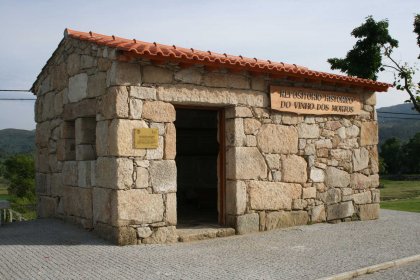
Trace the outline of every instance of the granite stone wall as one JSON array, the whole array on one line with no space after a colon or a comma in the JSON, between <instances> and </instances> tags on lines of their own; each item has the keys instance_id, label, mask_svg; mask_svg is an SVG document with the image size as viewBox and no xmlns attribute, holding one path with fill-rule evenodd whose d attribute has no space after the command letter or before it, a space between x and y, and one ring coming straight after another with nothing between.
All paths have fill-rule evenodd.
<instances>
[{"instance_id":1,"label":"granite stone wall","mask_svg":"<svg viewBox=\"0 0 420 280\"><path fill-rule=\"evenodd\" d=\"M247 72L233 73L223 70L213 70L197 65L185 68L173 63L159 64L143 59L128 58L116 50L65 37L42 71L34 88L37 99L35 108L37 157L36 164L37 175L38 217L57 217L77 223L119 244L162 243L178 241L176 193L177 187L175 109L175 105L207 106L225 109L226 167L225 213L227 225L234 227L238 234L242 234L311 223L378 219L379 204L377 144L378 140L374 93L359 89L286 78L270 78L266 75L252 76ZM270 111L269 85L283 85L349 92L360 96L364 103L362 114L355 116L306 116ZM155 149L135 149L133 145L133 129L144 127L159 128L159 147Z\"/></svg>"}]
</instances>

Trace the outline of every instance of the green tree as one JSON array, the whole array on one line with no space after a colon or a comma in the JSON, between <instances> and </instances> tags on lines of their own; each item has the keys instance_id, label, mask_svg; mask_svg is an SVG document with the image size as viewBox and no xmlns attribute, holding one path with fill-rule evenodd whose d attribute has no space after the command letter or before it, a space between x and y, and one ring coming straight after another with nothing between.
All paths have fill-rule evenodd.
<instances>
[{"instance_id":1,"label":"green tree","mask_svg":"<svg viewBox=\"0 0 420 280\"><path fill-rule=\"evenodd\" d=\"M419 158L420 152L420 132L414 135L402 148L403 156L403 165L406 173L419 174L420 172L420 162Z\"/></svg>"},{"instance_id":2,"label":"green tree","mask_svg":"<svg viewBox=\"0 0 420 280\"><path fill-rule=\"evenodd\" d=\"M331 58L327 60L331 65L331 69L337 69L348 74L348 75L375 80L377 79L377 73L381 72L382 62L382 57L381 50L384 46L388 45L394 48L398 47L398 41L394 39L389 35L388 28L389 25L387 20L384 20L377 22L370 16L366 18L366 22L352 31L351 35L358 39L353 49L348 52L345 58Z\"/></svg>"},{"instance_id":3,"label":"green tree","mask_svg":"<svg viewBox=\"0 0 420 280\"><path fill-rule=\"evenodd\" d=\"M401 173L402 159L402 150L401 143L399 139L393 137L393 138L388 139L381 145L381 149L380 156L383 160L383 162L386 168L386 172L390 174L397 174Z\"/></svg>"},{"instance_id":4,"label":"green tree","mask_svg":"<svg viewBox=\"0 0 420 280\"><path fill-rule=\"evenodd\" d=\"M20 154L9 157L4 163L4 178L10 182L8 189L9 193L13 194L20 198L27 198L30 200L35 200L35 174L34 159L32 155L26 155Z\"/></svg>"},{"instance_id":5,"label":"green tree","mask_svg":"<svg viewBox=\"0 0 420 280\"><path fill-rule=\"evenodd\" d=\"M382 174L387 174L387 168L386 163L385 163L383 158L380 155L379 160L379 173Z\"/></svg>"},{"instance_id":6,"label":"green tree","mask_svg":"<svg viewBox=\"0 0 420 280\"><path fill-rule=\"evenodd\" d=\"M332 70L337 69L352 76L376 80L378 72L386 70L384 68L392 69L394 73L394 86L399 90L407 92L409 96L409 100L405 101L413 103L414 109L420 113L420 83L415 83L413 79L415 68L410 66L406 63L397 62L392 56L394 49L398 47L398 41L390 36L388 29L389 25L387 20L375 21L372 16L368 16L363 24L352 31L351 35L358 39L352 50L348 52L345 58L331 58L327 60L330 64ZM417 42L420 47L420 14L415 16L414 25L414 31L417 35ZM387 63L383 63L383 58L386 58Z\"/></svg>"}]
</instances>

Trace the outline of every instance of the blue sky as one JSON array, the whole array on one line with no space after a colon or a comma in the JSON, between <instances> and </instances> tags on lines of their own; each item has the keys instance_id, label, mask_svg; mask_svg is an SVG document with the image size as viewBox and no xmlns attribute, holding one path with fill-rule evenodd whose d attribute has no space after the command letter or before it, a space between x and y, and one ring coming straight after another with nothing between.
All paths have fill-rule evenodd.
<instances>
[{"instance_id":1,"label":"blue sky","mask_svg":"<svg viewBox=\"0 0 420 280\"><path fill-rule=\"evenodd\" d=\"M420 13L418 0L397 1L393 0L359 0L345 1L321 0L249 1L245 0L217 1L189 1L159 1L104 1L0 0L0 10L3 14L0 18L0 89L29 89L39 72L62 38L65 27L83 31L88 31L147 41L233 54L298 64L316 70L332 72L326 60L331 57L343 57L356 41L349 35L353 28L361 24L366 16L373 15L376 20L389 18L391 35L400 41L400 47L395 53L396 59L414 64L420 51L416 44L415 35L412 31L414 13ZM33 118L33 101L0 101L0 129L11 128L33 129L35 125ZM393 91L378 94L378 107L388 106L401 103L408 97L404 94ZM0 97L33 97L27 94L0 93ZM386 82L393 82L392 73L383 73L379 80Z\"/></svg>"}]
</instances>

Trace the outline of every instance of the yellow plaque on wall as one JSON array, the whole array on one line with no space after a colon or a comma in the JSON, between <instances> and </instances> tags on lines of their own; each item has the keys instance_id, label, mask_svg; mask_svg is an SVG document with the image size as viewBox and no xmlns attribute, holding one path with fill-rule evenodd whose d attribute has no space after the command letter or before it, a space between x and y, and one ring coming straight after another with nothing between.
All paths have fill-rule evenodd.
<instances>
[{"instance_id":1,"label":"yellow plaque on wall","mask_svg":"<svg viewBox=\"0 0 420 280\"><path fill-rule=\"evenodd\" d=\"M137 149L143 149L148 148L152 149L154 148L158 148L158 128L137 128L139 129L134 129L134 147Z\"/></svg>"}]
</instances>

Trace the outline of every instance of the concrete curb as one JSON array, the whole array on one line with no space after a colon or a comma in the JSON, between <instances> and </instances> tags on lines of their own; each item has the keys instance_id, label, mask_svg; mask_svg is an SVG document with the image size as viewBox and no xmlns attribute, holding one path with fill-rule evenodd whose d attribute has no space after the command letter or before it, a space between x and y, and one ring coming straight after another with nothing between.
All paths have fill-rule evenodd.
<instances>
[{"instance_id":1,"label":"concrete curb","mask_svg":"<svg viewBox=\"0 0 420 280\"><path fill-rule=\"evenodd\" d=\"M362 268L355 270L342 273L322 278L318 279L319 280L343 280L352 279L359 276L367 274L370 274L383 270L396 267L413 262L420 261L420 254L416 255L415 255L408 257L399 259L378 264Z\"/></svg>"}]
</instances>

